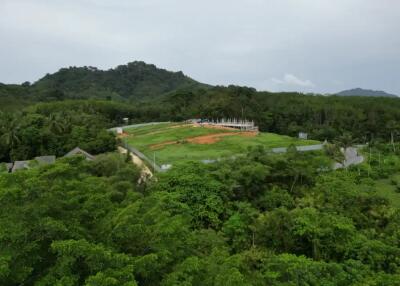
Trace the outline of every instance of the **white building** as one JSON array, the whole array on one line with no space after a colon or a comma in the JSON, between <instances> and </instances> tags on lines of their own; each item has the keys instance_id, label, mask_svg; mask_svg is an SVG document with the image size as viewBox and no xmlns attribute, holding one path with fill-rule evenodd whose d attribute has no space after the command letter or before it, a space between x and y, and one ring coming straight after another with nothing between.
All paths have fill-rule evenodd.
<instances>
[{"instance_id":1,"label":"white building","mask_svg":"<svg viewBox=\"0 0 400 286\"><path fill-rule=\"evenodd\" d=\"M209 121L207 124L224 127L226 127L238 129L242 131L254 131L258 132L259 131L258 126L255 125L254 121L243 120L239 119L228 119L222 118L224 119L213 121Z\"/></svg>"},{"instance_id":2,"label":"white building","mask_svg":"<svg viewBox=\"0 0 400 286\"><path fill-rule=\"evenodd\" d=\"M304 139L307 140L308 138L308 133L303 132L299 132L298 134L298 138L300 139Z\"/></svg>"}]
</instances>

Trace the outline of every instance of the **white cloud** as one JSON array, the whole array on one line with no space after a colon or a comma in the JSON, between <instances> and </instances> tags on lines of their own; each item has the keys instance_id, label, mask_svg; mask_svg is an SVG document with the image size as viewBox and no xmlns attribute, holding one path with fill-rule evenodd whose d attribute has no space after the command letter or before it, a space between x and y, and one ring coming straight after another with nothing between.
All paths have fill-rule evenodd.
<instances>
[{"instance_id":1,"label":"white cloud","mask_svg":"<svg viewBox=\"0 0 400 286\"><path fill-rule=\"evenodd\" d=\"M310 87L308 88L315 87L315 85L312 81L308 80L304 80L292 74L286 73L283 78L283 79L272 78L271 80L276 84L283 85L296 86L305 88L306 87Z\"/></svg>"}]
</instances>

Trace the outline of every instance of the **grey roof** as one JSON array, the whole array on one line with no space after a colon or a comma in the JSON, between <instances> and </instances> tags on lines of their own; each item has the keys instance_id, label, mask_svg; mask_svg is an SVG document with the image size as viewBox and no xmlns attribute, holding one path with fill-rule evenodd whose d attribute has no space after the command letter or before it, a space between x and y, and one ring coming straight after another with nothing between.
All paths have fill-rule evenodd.
<instances>
[{"instance_id":1,"label":"grey roof","mask_svg":"<svg viewBox=\"0 0 400 286\"><path fill-rule=\"evenodd\" d=\"M55 163L56 159L56 156L52 155L48 156L43 156L35 157L35 160L41 165L47 164L51 164Z\"/></svg>"},{"instance_id":2,"label":"grey roof","mask_svg":"<svg viewBox=\"0 0 400 286\"><path fill-rule=\"evenodd\" d=\"M12 168L12 172L14 172L18 170L27 169L29 168L29 161L15 161Z\"/></svg>"},{"instance_id":3,"label":"grey roof","mask_svg":"<svg viewBox=\"0 0 400 286\"><path fill-rule=\"evenodd\" d=\"M83 150L78 147L76 147L65 155L63 156L66 157L70 157L76 155L83 155L88 160L94 160L95 158L96 157L92 155Z\"/></svg>"}]
</instances>

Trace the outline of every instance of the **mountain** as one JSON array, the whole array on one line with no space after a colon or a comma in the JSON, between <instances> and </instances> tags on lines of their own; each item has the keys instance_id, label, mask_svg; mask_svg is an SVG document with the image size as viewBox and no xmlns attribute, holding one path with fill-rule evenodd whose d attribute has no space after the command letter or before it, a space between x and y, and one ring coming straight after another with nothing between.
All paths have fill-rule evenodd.
<instances>
[{"instance_id":1,"label":"mountain","mask_svg":"<svg viewBox=\"0 0 400 286\"><path fill-rule=\"evenodd\" d=\"M343 96L363 96L382 97L399 97L396 95L387 93L383 91L370 90L368 89L357 88L353 89L342 91L334 95Z\"/></svg>"},{"instance_id":2,"label":"mountain","mask_svg":"<svg viewBox=\"0 0 400 286\"><path fill-rule=\"evenodd\" d=\"M148 99L155 98L167 93L181 89L193 88L206 86L186 76L181 72L173 72L158 68L154 65L136 61L107 70L101 70L94 67L76 67L62 68L57 72L52 74L48 74L30 86L30 91L32 95L37 95L43 99L50 98L58 99L73 98L101 98L124 99Z\"/></svg>"}]
</instances>

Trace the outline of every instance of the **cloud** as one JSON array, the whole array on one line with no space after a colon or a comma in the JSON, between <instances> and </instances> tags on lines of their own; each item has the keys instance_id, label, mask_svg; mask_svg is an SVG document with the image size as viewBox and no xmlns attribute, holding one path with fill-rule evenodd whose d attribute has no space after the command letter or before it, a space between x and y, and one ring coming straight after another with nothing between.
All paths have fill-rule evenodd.
<instances>
[{"instance_id":1,"label":"cloud","mask_svg":"<svg viewBox=\"0 0 400 286\"><path fill-rule=\"evenodd\" d=\"M309 80L304 80L292 74L286 73L283 78L283 79L272 78L271 80L276 84L285 85L295 86L302 87L309 87L309 88L317 86L311 81Z\"/></svg>"},{"instance_id":2,"label":"cloud","mask_svg":"<svg viewBox=\"0 0 400 286\"><path fill-rule=\"evenodd\" d=\"M327 1L305 0L168 0L68 0L0 0L0 83L18 83L35 80L62 67L88 65L106 69L135 60L142 60L173 71L181 70L196 80L215 85L227 85L231 84L251 86L261 90L292 90L320 92L335 92L345 88L362 87L400 94L400 37L392 36L400 34L400 1L390 0L343 0Z\"/></svg>"}]
</instances>

